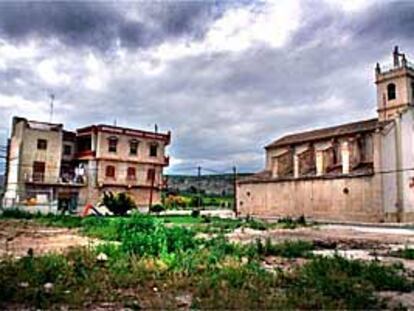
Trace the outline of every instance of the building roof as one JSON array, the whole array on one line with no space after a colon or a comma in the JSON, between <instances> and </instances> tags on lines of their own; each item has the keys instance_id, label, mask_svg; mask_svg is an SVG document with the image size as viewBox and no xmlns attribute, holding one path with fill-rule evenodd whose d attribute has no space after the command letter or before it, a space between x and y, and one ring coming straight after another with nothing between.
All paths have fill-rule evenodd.
<instances>
[{"instance_id":1,"label":"building roof","mask_svg":"<svg viewBox=\"0 0 414 311\"><path fill-rule=\"evenodd\" d=\"M287 135L280 138L274 141L270 144L265 147L267 149L275 148L290 145L333 138L347 135L373 131L381 126L385 122L379 122L377 118L373 119L370 119L336 126L298 133Z\"/></svg>"},{"instance_id":2,"label":"building roof","mask_svg":"<svg viewBox=\"0 0 414 311\"><path fill-rule=\"evenodd\" d=\"M58 131L62 130L64 124L58 123L43 122L41 121L29 120L23 117L14 116L12 120L13 126L13 128L15 124L19 122L24 122L26 127L32 129L38 130L53 131Z\"/></svg>"},{"instance_id":3,"label":"building roof","mask_svg":"<svg viewBox=\"0 0 414 311\"><path fill-rule=\"evenodd\" d=\"M136 129L116 126L101 124L93 125L77 129L76 131L78 135L93 132L103 132L117 135L126 135L135 137L166 141L167 144L170 144L171 134L169 131L167 133L153 132Z\"/></svg>"}]
</instances>

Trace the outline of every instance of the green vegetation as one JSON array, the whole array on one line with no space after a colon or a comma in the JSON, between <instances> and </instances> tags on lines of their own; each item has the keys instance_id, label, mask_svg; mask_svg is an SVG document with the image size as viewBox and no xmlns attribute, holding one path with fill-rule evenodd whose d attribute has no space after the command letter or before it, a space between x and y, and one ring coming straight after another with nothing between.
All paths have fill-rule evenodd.
<instances>
[{"instance_id":1,"label":"green vegetation","mask_svg":"<svg viewBox=\"0 0 414 311\"><path fill-rule=\"evenodd\" d=\"M406 259L414 260L414 249L412 248L406 248L392 252L391 253L390 255L392 256L401 258Z\"/></svg>"},{"instance_id":2,"label":"green vegetation","mask_svg":"<svg viewBox=\"0 0 414 311\"><path fill-rule=\"evenodd\" d=\"M176 209L191 209L195 207L208 207L209 209L214 208L223 208L232 209L234 200L233 196L226 195L222 196L216 195L211 195L186 192L187 193L173 194L163 194L163 200L164 206L167 210Z\"/></svg>"},{"instance_id":3,"label":"green vegetation","mask_svg":"<svg viewBox=\"0 0 414 311\"><path fill-rule=\"evenodd\" d=\"M109 211L110 211L115 215L126 215L128 211L132 210L137 208L137 207L134 201L131 197L129 197L127 193L122 192L114 194L111 192L104 192L103 198L102 200L102 204L107 207Z\"/></svg>"},{"instance_id":4,"label":"green vegetation","mask_svg":"<svg viewBox=\"0 0 414 311\"><path fill-rule=\"evenodd\" d=\"M272 244L270 240L271 239L267 239L264 245L260 239L258 239L256 245L258 254L266 256L277 256L290 258L305 257L311 257L311 251L315 249L312 243L305 241L288 241L278 244Z\"/></svg>"},{"instance_id":5,"label":"green vegetation","mask_svg":"<svg viewBox=\"0 0 414 311\"><path fill-rule=\"evenodd\" d=\"M209 239L198 238L199 225L218 226L247 226L251 220L222 220L213 218L189 217L158 217L136 213L128 217L88 217L76 223L70 216L29 216L16 213L13 215L25 219L32 217L35 221L65 223L79 227L85 234L109 241L94 248L80 248L63 255L27 256L20 259L4 258L0 263L0 307L5 308L11 305L15 307L58 308L63 305L79 309L93 307L97 302L114 303L116 309L127 307L134 309L144 308L159 309L177 308L184 303L176 298L186 295L188 307L195 309L369 309L386 307L375 294L378 290L413 291L413 283L404 277L402 266L383 266L377 262L352 261L339 257L328 258L311 256L310 252L315 247L309 242L297 241L274 244L269 240L244 245L229 242L221 233ZM284 270L276 268L267 271L262 264L264 257L275 256L290 258L301 257L306 258L304 265Z\"/></svg>"}]
</instances>

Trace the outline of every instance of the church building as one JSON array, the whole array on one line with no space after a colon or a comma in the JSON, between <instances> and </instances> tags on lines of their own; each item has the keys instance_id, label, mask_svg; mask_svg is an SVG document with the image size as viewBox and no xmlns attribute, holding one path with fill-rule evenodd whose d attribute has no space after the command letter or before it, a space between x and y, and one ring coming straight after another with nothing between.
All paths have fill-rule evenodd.
<instances>
[{"instance_id":1,"label":"church building","mask_svg":"<svg viewBox=\"0 0 414 311\"><path fill-rule=\"evenodd\" d=\"M377 90L377 118L283 136L266 146L266 164L264 170L248 178L237 180L237 209L240 215L247 215L266 218L276 218L304 216L308 219L323 221L364 222L414 222L414 65L408 62L406 56L395 47L393 54L393 64L385 68L377 64L375 70L375 82Z\"/></svg>"}]
</instances>

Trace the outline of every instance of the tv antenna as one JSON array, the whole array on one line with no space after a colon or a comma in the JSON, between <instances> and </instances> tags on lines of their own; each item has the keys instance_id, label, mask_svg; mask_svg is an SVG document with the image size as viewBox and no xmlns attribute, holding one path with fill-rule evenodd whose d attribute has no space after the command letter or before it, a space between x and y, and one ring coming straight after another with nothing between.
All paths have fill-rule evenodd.
<instances>
[{"instance_id":1,"label":"tv antenna","mask_svg":"<svg viewBox=\"0 0 414 311\"><path fill-rule=\"evenodd\" d=\"M52 123L53 119L54 102L55 97L56 96L52 93L49 95L50 99L50 118L49 122Z\"/></svg>"}]
</instances>

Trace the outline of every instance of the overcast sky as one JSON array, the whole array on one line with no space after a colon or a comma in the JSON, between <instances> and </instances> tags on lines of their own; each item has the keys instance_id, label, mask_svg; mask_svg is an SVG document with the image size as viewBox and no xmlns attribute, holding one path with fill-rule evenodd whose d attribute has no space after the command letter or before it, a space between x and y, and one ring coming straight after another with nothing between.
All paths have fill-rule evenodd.
<instances>
[{"instance_id":1,"label":"overcast sky","mask_svg":"<svg viewBox=\"0 0 414 311\"><path fill-rule=\"evenodd\" d=\"M263 146L282 135L297 131L374 117L376 108L375 87L373 79L375 62L390 63L393 46L398 44L403 51L414 58L414 1L332 0L279 0L272 2L245 1L76 2L34 2L22 3L0 2L0 140L5 141L13 114L49 122L49 94L56 94L53 122L63 122L66 128L73 129L93 123L113 124L115 119L118 125L153 130L155 122L162 131L172 130L172 143L168 151L172 158L169 173L195 173L187 169L198 165L218 171L228 171L235 164L241 171L256 171L263 167L264 152Z\"/></svg>"}]
</instances>

